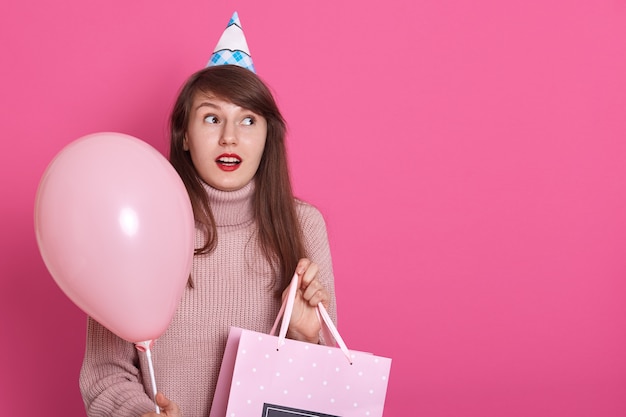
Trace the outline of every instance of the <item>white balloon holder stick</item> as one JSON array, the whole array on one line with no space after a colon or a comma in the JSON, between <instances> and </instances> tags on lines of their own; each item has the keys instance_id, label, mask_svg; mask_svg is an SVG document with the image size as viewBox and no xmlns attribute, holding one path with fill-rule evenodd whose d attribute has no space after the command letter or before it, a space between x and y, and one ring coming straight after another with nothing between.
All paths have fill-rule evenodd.
<instances>
[{"instance_id":1,"label":"white balloon holder stick","mask_svg":"<svg viewBox=\"0 0 626 417\"><path fill-rule=\"evenodd\" d=\"M151 383L153 390L153 396L155 403L156 413L160 415L160 407L156 403L156 395L157 393L156 382L153 365L151 352L150 347L153 341L147 341L141 342L135 344L137 349L141 351L145 352L148 362Z\"/></svg>"}]
</instances>

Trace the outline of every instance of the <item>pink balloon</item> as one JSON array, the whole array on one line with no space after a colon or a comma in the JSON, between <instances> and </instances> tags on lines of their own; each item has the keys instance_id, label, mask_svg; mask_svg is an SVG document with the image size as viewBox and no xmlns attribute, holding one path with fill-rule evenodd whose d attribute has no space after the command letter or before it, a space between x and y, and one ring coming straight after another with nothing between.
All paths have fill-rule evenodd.
<instances>
[{"instance_id":1,"label":"pink balloon","mask_svg":"<svg viewBox=\"0 0 626 417\"><path fill-rule=\"evenodd\" d=\"M139 139L119 133L94 133L70 143L55 157L45 171L38 188L35 206L35 230L40 252L51 275L62 290L79 308L123 339L136 343L156 340L169 326L185 287L191 268L194 246L194 220L189 198L182 181L172 166L158 151Z\"/></svg>"}]
</instances>

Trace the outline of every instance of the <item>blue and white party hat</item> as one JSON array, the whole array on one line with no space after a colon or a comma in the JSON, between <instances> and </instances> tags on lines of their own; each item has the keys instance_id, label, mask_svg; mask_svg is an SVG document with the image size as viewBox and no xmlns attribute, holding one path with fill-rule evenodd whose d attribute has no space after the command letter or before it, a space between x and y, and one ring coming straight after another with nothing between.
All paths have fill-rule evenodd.
<instances>
[{"instance_id":1,"label":"blue and white party hat","mask_svg":"<svg viewBox=\"0 0 626 417\"><path fill-rule=\"evenodd\" d=\"M230 64L240 66L255 72L254 66L252 60L243 30L237 13L235 10L226 28L221 36L209 61L207 66L225 65Z\"/></svg>"}]
</instances>

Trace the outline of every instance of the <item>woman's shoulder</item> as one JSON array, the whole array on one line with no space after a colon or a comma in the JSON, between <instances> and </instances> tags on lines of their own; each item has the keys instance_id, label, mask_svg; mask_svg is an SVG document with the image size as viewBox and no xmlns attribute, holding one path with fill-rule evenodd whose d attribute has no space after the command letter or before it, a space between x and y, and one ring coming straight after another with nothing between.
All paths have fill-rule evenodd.
<instances>
[{"instance_id":1,"label":"woman's shoulder","mask_svg":"<svg viewBox=\"0 0 626 417\"><path fill-rule=\"evenodd\" d=\"M317 207L310 203L306 201L296 198L295 201L295 206L298 214L305 215L322 216L321 211Z\"/></svg>"},{"instance_id":2,"label":"woman's shoulder","mask_svg":"<svg viewBox=\"0 0 626 417\"><path fill-rule=\"evenodd\" d=\"M323 215L319 209L312 204L305 201L299 199L295 199L295 205L297 214L299 218L302 223L317 223L325 225L325 221Z\"/></svg>"},{"instance_id":3,"label":"woman's shoulder","mask_svg":"<svg viewBox=\"0 0 626 417\"><path fill-rule=\"evenodd\" d=\"M328 238L326 222L322 213L317 207L305 201L296 199L296 210L302 233L304 238L304 242L307 249L307 253L317 259L324 259L324 257L330 255L319 255L328 252Z\"/></svg>"}]
</instances>

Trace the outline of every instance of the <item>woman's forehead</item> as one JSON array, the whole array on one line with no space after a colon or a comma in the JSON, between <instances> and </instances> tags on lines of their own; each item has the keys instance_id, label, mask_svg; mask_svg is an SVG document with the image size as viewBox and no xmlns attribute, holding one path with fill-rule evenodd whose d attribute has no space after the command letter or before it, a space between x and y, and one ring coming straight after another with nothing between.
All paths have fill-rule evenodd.
<instances>
[{"instance_id":1,"label":"woman's forehead","mask_svg":"<svg viewBox=\"0 0 626 417\"><path fill-rule=\"evenodd\" d=\"M217 95L210 91L196 91L192 97L192 103L193 107L196 107L202 103L213 103L217 105L222 104L228 104L230 105L235 104L231 100Z\"/></svg>"},{"instance_id":2,"label":"woman's forehead","mask_svg":"<svg viewBox=\"0 0 626 417\"><path fill-rule=\"evenodd\" d=\"M209 90L203 90L197 89L192 96L193 101L214 100L229 101L215 94L213 91Z\"/></svg>"},{"instance_id":3,"label":"woman's forehead","mask_svg":"<svg viewBox=\"0 0 626 417\"><path fill-rule=\"evenodd\" d=\"M257 114L254 110L239 104L229 99L215 94L209 91L199 91L194 94L192 103L191 104L192 110L198 110L202 108L227 109L237 111L245 111Z\"/></svg>"}]
</instances>

